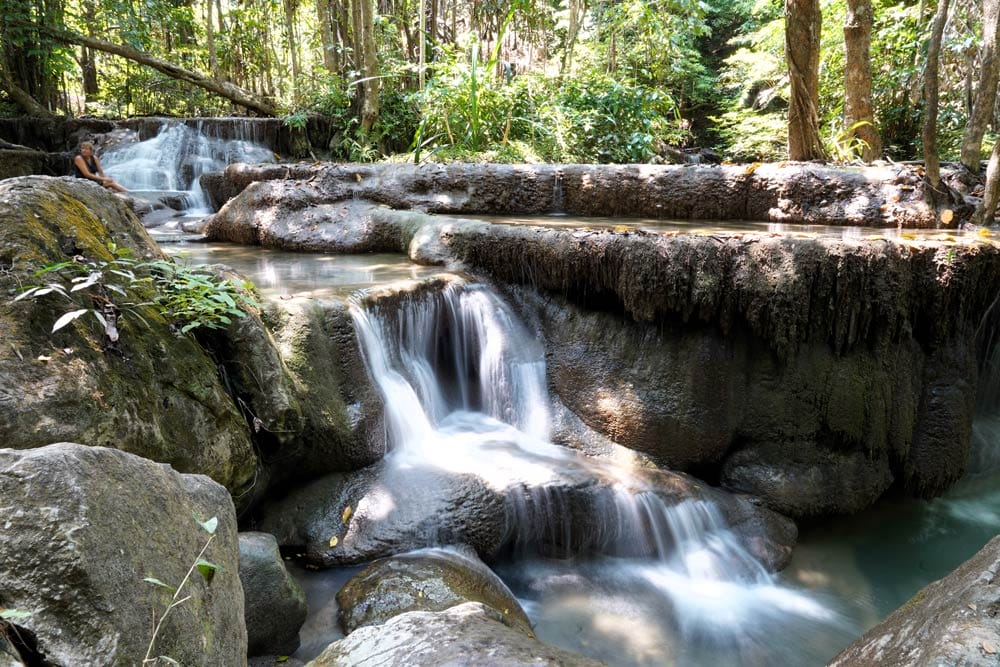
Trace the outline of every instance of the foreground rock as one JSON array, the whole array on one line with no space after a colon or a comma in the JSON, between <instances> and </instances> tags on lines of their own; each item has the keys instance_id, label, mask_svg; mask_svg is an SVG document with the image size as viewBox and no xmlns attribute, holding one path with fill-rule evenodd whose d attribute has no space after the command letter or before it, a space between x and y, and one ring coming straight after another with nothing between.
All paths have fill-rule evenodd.
<instances>
[{"instance_id":1,"label":"foreground rock","mask_svg":"<svg viewBox=\"0 0 1000 667\"><path fill-rule=\"evenodd\" d=\"M380 624L398 615L413 611L441 611L468 602L479 602L499 613L505 624L531 635L531 624L517 600L503 582L473 554L453 549L428 549L408 553L375 562L350 579L338 593L339 622L347 635L361 627Z\"/></svg>"},{"instance_id":2,"label":"foreground rock","mask_svg":"<svg viewBox=\"0 0 1000 667\"><path fill-rule=\"evenodd\" d=\"M1000 537L996 537L972 558L946 577L927 586L903 606L841 653L830 663L831 667L910 667L940 665L962 665L970 667L996 667L1000 651Z\"/></svg>"},{"instance_id":3,"label":"foreground rock","mask_svg":"<svg viewBox=\"0 0 1000 667\"><path fill-rule=\"evenodd\" d=\"M239 534L239 575L244 594L245 617L248 640L248 656L290 655L299 648L299 631L307 616L307 608L305 594L286 569L274 537L266 533L244 532Z\"/></svg>"},{"instance_id":4,"label":"foreground rock","mask_svg":"<svg viewBox=\"0 0 1000 667\"><path fill-rule=\"evenodd\" d=\"M480 603L469 602L441 612L410 612L395 617L380 625L360 628L344 639L332 644L309 665L315 667L367 664L382 667L428 667L438 665L480 665L494 667L521 667L528 665L543 667L600 667L602 663L546 645L518 630L504 624L502 614Z\"/></svg>"},{"instance_id":5,"label":"foreground rock","mask_svg":"<svg viewBox=\"0 0 1000 667\"><path fill-rule=\"evenodd\" d=\"M565 165L486 165L453 163L414 165L410 164L291 166L280 169L270 165L230 165L222 175L203 176L202 185L218 207L255 182L254 188L269 189L261 182L288 178L288 184L269 191L276 193L301 189L313 193L311 204L322 217L323 206L345 199L360 198L395 208L452 214L537 214L564 213L577 216L640 217L674 220L729 220L925 228L941 226L937 213L925 204L923 180L916 168L898 165L847 169L800 163L769 164L749 169L745 166ZM953 225L972 212L971 206L955 203ZM244 206L234 200L222 210ZM247 193L251 200L259 194Z\"/></svg>"},{"instance_id":6,"label":"foreground rock","mask_svg":"<svg viewBox=\"0 0 1000 667\"><path fill-rule=\"evenodd\" d=\"M151 619L163 615L172 595L165 589L143 581L147 576L178 587L210 536L194 520L216 517L219 525L204 558L221 566L209 583L196 573L182 591L193 599L174 608L159 634L152 655L166 655L186 665L235 666L245 664L247 643L240 581L235 512L227 490L203 476L180 474L165 466L113 449L62 443L26 451L0 449L0 514L4 521L4 538L0 543L0 599L6 607L32 612L30 616L14 623L35 639L38 656L51 666L141 664L152 638Z\"/></svg>"},{"instance_id":7,"label":"foreground rock","mask_svg":"<svg viewBox=\"0 0 1000 667\"><path fill-rule=\"evenodd\" d=\"M109 274L108 279L127 292L119 301L123 310L117 343L109 348L103 329L89 312L56 333L49 333L57 319L70 310L89 308L94 303L84 290L76 305L54 295L33 300L12 301L22 288L56 277L36 278L33 274L45 265L69 261L78 256L94 262L113 260L108 243L131 252L135 259L160 259L164 257L123 201L96 185L86 180L31 177L0 182L0 340L0 443L21 450L63 440L118 448L153 460L169 463L179 471L205 473L237 494L252 483L256 464L248 427L220 382L213 361L191 336L177 336L153 307L124 305L150 301L150 288Z\"/></svg>"}]
</instances>

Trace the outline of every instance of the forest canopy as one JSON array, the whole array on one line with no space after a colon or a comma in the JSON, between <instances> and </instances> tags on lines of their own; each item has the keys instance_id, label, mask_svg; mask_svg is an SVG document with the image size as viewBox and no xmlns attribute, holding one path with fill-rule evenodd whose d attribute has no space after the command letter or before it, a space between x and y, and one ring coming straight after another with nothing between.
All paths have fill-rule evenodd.
<instances>
[{"instance_id":1,"label":"forest canopy","mask_svg":"<svg viewBox=\"0 0 1000 667\"><path fill-rule=\"evenodd\" d=\"M294 127L312 113L334 118L343 129L331 150L343 159L372 160L398 152L507 161L638 162L669 160L673 152L697 146L711 148L731 160L918 158L928 142L921 129L928 109L936 116L936 149L946 160L969 156L962 142L988 148L995 136L985 131L996 118L996 75L997 0L894 2L883 0L475 0L3 0L0 113L84 115L115 118L138 115L197 116L240 114L277 115ZM944 13L936 68L927 67L934 48L934 20ZM790 129L799 122L806 134L789 156ZM970 139L967 130L976 114L986 118L982 132ZM815 35L816 53L794 53ZM927 105L928 75L938 99Z\"/></svg>"}]
</instances>

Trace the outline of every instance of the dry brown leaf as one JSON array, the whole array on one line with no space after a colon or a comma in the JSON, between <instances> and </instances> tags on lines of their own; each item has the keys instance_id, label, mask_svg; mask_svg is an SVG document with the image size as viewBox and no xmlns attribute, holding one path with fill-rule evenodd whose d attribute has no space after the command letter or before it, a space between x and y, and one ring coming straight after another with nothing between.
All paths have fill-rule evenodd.
<instances>
[{"instance_id":1,"label":"dry brown leaf","mask_svg":"<svg viewBox=\"0 0 1000 667\"><path fill-rule=\"evenodd\" d=\"M982 648L983 652L989 655L997 654L997 649L995 645L991 642L983 640L982 644Z\"/></svg>"},{"instance_id":2,"label":"dry brown leaf","mask_svg":"<svg viewBox=\"0 0 1000 667\"><path fill-rule=\"evenodd\" d=\"M347 523L352 515L353 511L352 507L349 504L344 510L342 516L342 523L345 524Z\"/></svg>"},{"instance_id":3,"label":"dry brown leaf","mask_svg":"<svg viewBox=\"0 0 1000 667\"><path fill-rule=\"evenodd\" d=\"M950 209L944 209L940 215L941 222L944 224L950 224L954 218L954 212Z\"/></svg>"},{"instance_id":4,"label":"dry brown leaf","mask_svg":"<svg viewBox=\"0 0 1000 667\"><path fill-rule=\"evenodd\" d=\"M336 547L339 542L339 538L336 536L332 536L329 541L329 545L331 548Z\"/></svg>"}]
</instances>

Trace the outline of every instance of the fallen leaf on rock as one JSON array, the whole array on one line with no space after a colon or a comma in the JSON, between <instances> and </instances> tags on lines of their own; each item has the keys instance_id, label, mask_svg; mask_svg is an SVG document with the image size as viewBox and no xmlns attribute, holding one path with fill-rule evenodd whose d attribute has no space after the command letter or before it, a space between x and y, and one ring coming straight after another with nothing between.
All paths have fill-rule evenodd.
<instances>
[{"instance_id":1,"label":"fallen leaf on rock","mask_svg":"<svg viewBox=\"0 0 1000 667\"><path fill-rule=\"evenodd\" d=\"M987 237L991 236L992 232L987 228L983 227L978 230L977 234L983 237Z\"/></svg>"},{"instance_id":2,"label":"fallen leaf on rock","mask_svg":"<svg viewBox=\"0 0 1000 667\"><path fill-rule=\"evenodd\" d=\"M950 224L954 217L954 213L951 209L946 209L941 212L940 217L942 224Z\"/></svg>"},{"instance_id":3,"label":"fallen leaf on rock","mask_svg":"<svg viewBox=\"0 0 1000 667\"><path fill-rule=\"evenodd\" d=\"M988 641L982 641L982 648L983 652L989 655L997 654L997 649L995 645Z\"/></svg>"},{"instance_id":4,"label":"fallen leaf on rock","mask_svg":"<svg viewBox=\"0 0 1000 667\"><path fill-rule=\"evenodd\" d=\"M331 548L336 547L339 542L339 538L336 536L332 536L329 541L329 545Z\"/></svg>"},{"instance_id":5,"label":"fallen leaf on rock","mask_svg":"<svg viewBox=\"0 0 1000 667\"><path fill-rule=\"evenodd\" d=\"M344 510L342 516L342 523L345 524L347 523L352 515L353 511L352 507L349 504Z\"/></svg>"},{"instance_id":6,"label":"fallen leaf on rock","mask_svg":"<svg viewBox=\"0 0 1000 667\"><path fill-rule=\"evenodd\" d=\"M43 362L47 362L51 360L50 356L43 355L39 355L36 360Z\"/></svg>"},{"instance_id":7,"label":"fallen leaf on rock","mask_svg":"<svg viewBox=\"0 0 1000 667\"><path fill-rule=\"evenodd\" d=\"M754 162L747 167L745 171L747 175L753 174L757 168L761 166L762 163L758 162Z\"/></svg>"}]
</instances>

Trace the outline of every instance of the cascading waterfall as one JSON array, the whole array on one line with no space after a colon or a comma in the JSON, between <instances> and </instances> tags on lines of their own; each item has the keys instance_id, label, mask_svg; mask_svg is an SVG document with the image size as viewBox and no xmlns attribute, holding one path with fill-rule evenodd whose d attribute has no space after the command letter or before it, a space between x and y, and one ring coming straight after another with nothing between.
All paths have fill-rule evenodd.
<instances>
[{"instance_id":1,"label":"cascading waterfall","mask_svg":"<svg viewBox=\"0 0 1000 667\"><path fill-rule=\"evenodd\" d=\"M709 500L687 500L671 505L627 472L549 443L550 410L545 377L544 349L504 303L485 286L450 278L442 290L419 288L394 294L392 300L363 296L353 303L352 312L368 371L383 395L390 466L429 465L454 473L475 474L506 494L514 562L502 569L511 584L529 598L568 594L567 581L574 597L586 589L598 597L626 591L650 602L656 622L669 622L674 637L729 636L730 641L760 627L765 616L780 624L791 618L829 624L837 622L837 615L810 597L780 585L744 547ZM639 665L665 664L662 652ZM535 602L525 599L527 608L542 616ZM577 525L580 514L586 514L585 525Z\"/></svg>"},{"instance_id":2,"label":"cascading waterfall","mask_svg":"<svg viewBox=\"0 0 1000 667\"><path fill-rule=\"evenodd\" d=\"M274 154L265 147L244 139L224 139L206 136L200 126L190 127L181 123L167 123L163 125L156 136L145 141L122 145L108 151L101 159L106 173L136 194L154 196L160 193L181 193L186 201L185 209L192 214L210 214L209 204L200 183L200 176L205 173L224 169L226 165L235 162L274 162Z\"/></svg>"}]
</instances>

